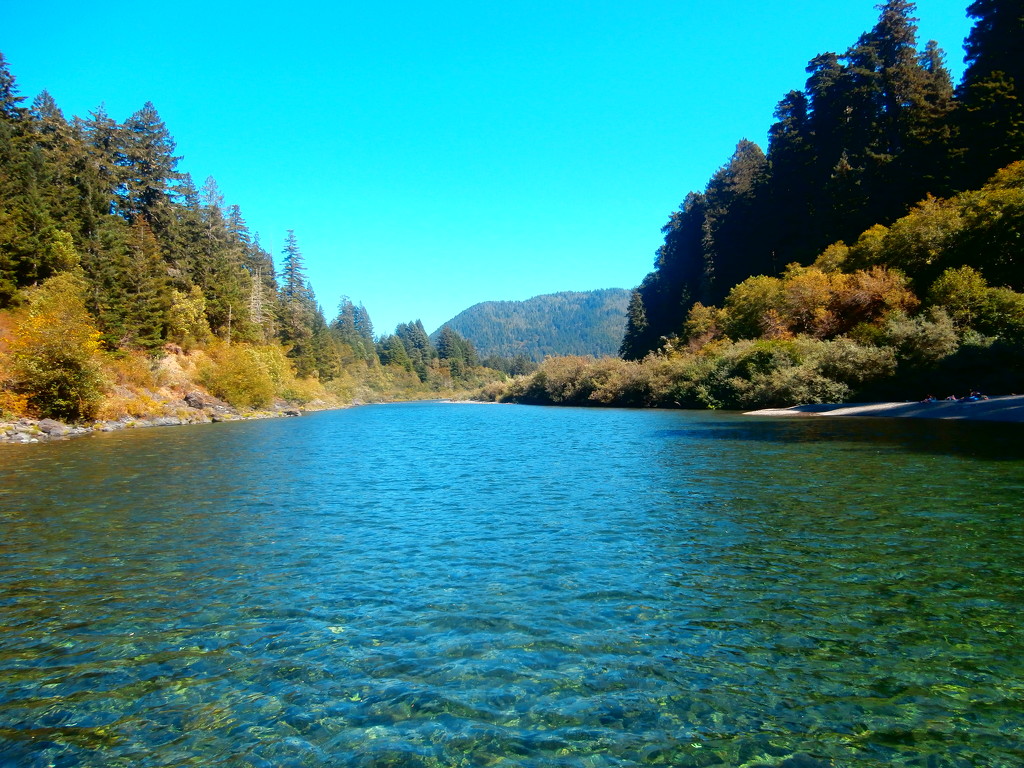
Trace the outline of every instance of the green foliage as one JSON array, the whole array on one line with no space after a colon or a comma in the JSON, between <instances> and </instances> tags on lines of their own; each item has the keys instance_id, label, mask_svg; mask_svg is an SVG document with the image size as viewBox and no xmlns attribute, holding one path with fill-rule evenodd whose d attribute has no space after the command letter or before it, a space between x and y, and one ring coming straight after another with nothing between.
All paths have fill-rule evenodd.
<instances>
[{"instance_id":1,"label":"green foliage","mask_svg":"<svg viewBox=\"0 0 1024 768\"><path fill-rule=\"evenodd\" d=\"M430 363L437 358L437 352L426 333L421 321L417 320L411 323L402 323L397 326L395 334L401 341L414 370L422 383L426 383L429 376Z\"/></svg>"},{"instance_id":2,"label":"green foliage","mask_svg":"<svg viewBox=\"0 0 1024 768\"><path fill-rule=\"evenodd\" d=\"M370 362L376 354L373 333L373 327L368 313L362 305L355 305L347 296L343 296L339 303L338 314L336 318L331 324L331 329L336 339L347 345L355 356L362 360Z\"/></svg>"},{"instance_id":3,"label":"green foliage","mask_svg":"<svg viewBox=\"0 0 1024 768\"><path fill-rule=\"evenodd\" d=\"M1024 290L1024 270L1020 269L1024 239L1024 159L1003 169L978 191L965 193L956 198L963 208L964 228L946 263L950 266L965 264L977 268L991 284Z\"/></svg>"},{"instance_id":4,"label":"green foliage","mask_svg":"<svg viewBox=\"0 0 1024 768\"><path fill-rule=\"evenodd\" d=\"M272 404L274 397L286 376L284 359L270 347L254 347L249 344L216 347L211 355L213 363L202 371L201 380L211 393L239 408L266 408Z\"/></svg>"},{"instance_id":5,"label":"green foliage","mask_svg":"<svg viewBox=\"0 0 1024 768\"><path fill-rule=\"evenodd\" d=\"M619 356L627 360L633 360L643 357L649 349L646 340L649 325L642 293L638 290L632 290L626 312L626 323L623 336L619 349Z\"/></svg>"},{"instance_id":6,"label":"green foliage","mask_svg":"<svg viewBox=\"0 0 1024 768\"><path fill-rule=\"evenodd\" d=\"M1018 260L1024 227L1017 192L989 190L981 196L954 197L956 192L977 186L1001 166L1019 159L1024 148L1024 103L1019 45L1024 19L1018 3L978 0L968 9L977 22L968 41L968 70L961 88L955 91L940 48L932 41L919 50L913 2L892 0L879 6L878 22L843 53L825 53L809 61L804 89L787 92L777 107L766 158L746 141L700 193L690 192L666 225L654 268L636 289L619 354L628 359L641 359L681 332L692 304L720 305L732 289L753 276L779 277L784 264L814 265L826 273L883 266L905 271L921 293L944 269L965 264L978 268L990 283L1024 291ZM792 308L765 306L766 295L757 307L752 296L733 298L742 307L731 319L730 334L749 338L765 333L805 332L823 337L866 320L845 321L832 306L820 317ZM815 303L797 299L812 311Z\"/></svg>"},{"instance_id":7,"label":"green foliage","mask_svg":"<svg viewBox=\"0 0 1024 768\"><path fill-rule=\"evenodd\" d=\"M175 143L168 130L151 102L146 102L143 107L131 115L117 136L120 140L115 148L113 158L121 170L119 175L121 182L115 198L116 209L128 222L144 221L157 232L165 232L173 216L171 205L175 184L183 177L175 170L180 157L174 156Z\"/></svg>"},{"instance_id":8,"label":"green foliage","mask_svg":"<svg viewBox=\"0 0 1024 768\"><path fill-rule=\"evenodd\" d=\"M944 308L934 307L925 315L909 316L901 312L895 313L888 317L880 331L879 342L892 349L900 363L916 368L926 368L955 353L959 345L959 339L954 323Z\"/></svg>"},{"instance_id":9,"label":"green foliage","mask_svg":"<svg viewBox=\"0 0 1024 768\"><path fill-rule=\"evenodd\" d=\"M995 169L1021 158L1024 153L1024 66L1020 52L1020 42L1024 37L1024 7L1014 0L975 0L966 10L976 21L965 43L967 67L958 94L962 106L958 113L958 127L962 137L972 139L963 143L962 156L965 175L972 181L981 182Z\"/></svg>"},{"instance_id":10,"label":"green foliage","mask_svg":"<svg viewBox=\"0 0 1024 768\"><path fill-rule=\"evenodd\" d=\"M471 342L464 338L456 331L446 325L438 333L436 346L440 360L447 363L450 375L453 380L460 380L465 379L470 371L479 365L479 359L474 346Z\"/></svg>"},{"instance_id":11,"label":"green foliage","mask_svg":"<svg viewBox=\"0 0 1024 768\"><path fill-rule=\"evenodd\" d=\"M413 363L400 337L394 334L392 334L379 341L377 348L377 354L382 365L399 367L411 373L413 369Z\"/></svg>"},{"instance_id":12,"label":"green foliage","mask_svg":"<svg viewBox=\"0 0 1024 768\"><path fill-rule=\"evenodd\" d=\"M187 294L176 289L171 289L171 304L168 314L168 339L178 343L187 349L199 344L207 342L212 336L206 318L206 304L205 297L198 286L193 286Z\"/></svg>"},{"instance_id":13,"label":"green foliage","mask_svg":"<svg viewBox=\"0 0 1024 768\"><path fill-rule=\"evenodd\" d=\"M726 314L725 327L726 333L731 339L757 338L768 329L775 315L782 309L784 301L783 283L780 279L766 276L755 276L748 278L731 289L725 300L724 309Z\"/></svg>"},{"instance_id":14,"label":"green foliage","mask_svg":"<svg viewBox=\"0 0 1024 768\"><path fill-rule=\"evenodd\" d=\"M683 327L683 338L691 344L701 346L722 336L728 324L728 311L712 306L706 306L700 302L696 302L690 309Z\"/></svg>"},{"instance_id":15,"label":"green foliage","mask_svg":"<svg viewBox=\"0 0 1024 768\"><path fill-rule=\"evenodd\" d=\"M752 408L843 400L860 387L893 374L896 360L892 350L861 346L847 339L824 341L803 337L789 340L748 340L714 343L697 352L686 352L665 356L650 356L641 361L626 361L616 358L592 358L576 357L548 358L534 374L517 378L501 387L491 386L484 397L491 399L540 404L721 408Z\"/></svg>"},{"instance_id":16,"label":"green foliage","mask_svg":"<svg viewBox=\"0 0 1024 768\"><path fill-rule=\"evenodd\" d=\"M585 292L568 292L538 296L525 301L494 301L477 304L460 313L443 325L470 341L481 357L496 356L510 358L521 355L538 362L550 355L616 355L623 336L626 308L631 293L620 288ZM441 328L431 335L437 345Z\"/></svg>"},{"instance_id":17,"label":"green foliage","mask_svg":"<svg viewBox=\"0 0 1024 768\"><path fill-rule=\"evenodd\" d=\"M508 376L518 376L533 372L539 365L523 355L518 355L512 358L507 358L496 356L490 356L481 360L481 366L501 372Z\"/></svg>"},{"instance_id":18,"label":"green foliage","mask_svg":"<svg viewBox=\"0 0 1024 768\"><path fill-rule=\"evenodd\" d=\"M901 269L907 273L916 275L933 271L933 266L942 260L957 240L965 226L960 203L954 200L946 200L928 197L917 205L909 214L896 221L877 242L877 247L862 255L860 260L863 265L882 264Z\"/></svg>"},{"instance_id":19,"label":"green foliage","mask_svg":"<svg viewBox=\"0 0 1024 768\"><path fill-rule=\"evenodd\" d=\"M1007 288L988 288L985 303L977 325L982 332L999 337L1007 342L1024 347L1024 295Z\"/></svg>"},{"instance_id":20,"label":"green foliage","mask_svg":"<svg viewBox=\"0 0 1024 768\"><path fill-rule=\"evenodd\" d=\"M932 285L928 294L928 300L931 305L943 308L957 325L965 328L972 327L976 319L984 313L988 298L988 285L983 276L971 266L946 269Z\"/></svg>"}]
</instances>

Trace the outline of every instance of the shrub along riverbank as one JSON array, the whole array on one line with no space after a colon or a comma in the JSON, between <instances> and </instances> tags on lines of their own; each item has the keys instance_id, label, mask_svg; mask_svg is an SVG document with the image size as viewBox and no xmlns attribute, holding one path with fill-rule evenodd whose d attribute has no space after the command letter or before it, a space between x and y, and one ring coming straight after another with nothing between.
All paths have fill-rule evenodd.
<instances>
[{"instance_id":1,"label":"shrub along riverbank","mask_svg":"<svg viewBox=\"0 0 1024 768\"><path fill-rule=\"evenodd\" d=\"M840 242L827 247L811 265L791 264L778 276L752 276L733 286L720 306L692 303L681 326L662 340L661 348L639 360L571 358L548 358L533 375L486 387L482 399L547 404L746 409L859 400L919 400L930 394L940 398L978 390L993 394L1024 393L1024 297L1020 266L1024 213L1024 161L998 172L984 188L945 200L929 198L889 227L877 225L864 232L852 247Z\"/></svg>"}]
</instances>

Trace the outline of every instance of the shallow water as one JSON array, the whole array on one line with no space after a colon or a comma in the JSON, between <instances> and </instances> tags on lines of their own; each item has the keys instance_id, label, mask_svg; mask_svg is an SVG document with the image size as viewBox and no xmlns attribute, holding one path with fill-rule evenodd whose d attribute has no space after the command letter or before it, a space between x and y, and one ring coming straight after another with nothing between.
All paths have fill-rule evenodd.
<instances>
[{"instance_id":1,"label":"shallow water","mask_svg":"<svg viewBox=\"0 0 1024 768\"><path fill-rule=\"evenodd\" d=\"M0 446L0 766L787 766L1014 766L1024 764L1024 572L1021 506L1024 458L1016 426L882 421L772 420L706 413L564 409L427 403L369 407L282 420L115 433L55 444Z\"/></svg>"}]
</instances>

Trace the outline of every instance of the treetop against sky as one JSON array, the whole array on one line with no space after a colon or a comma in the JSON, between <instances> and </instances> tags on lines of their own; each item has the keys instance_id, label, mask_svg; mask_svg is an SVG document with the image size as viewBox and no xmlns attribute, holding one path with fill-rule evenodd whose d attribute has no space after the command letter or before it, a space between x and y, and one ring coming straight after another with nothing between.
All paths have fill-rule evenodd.
<instances>
[{"instance_id":1,"label":"treetop against sky","mask_svg":"<svg viewBox=\"0 0 1024 768\"><path fill-rule=\"evenodd\" d=\"M58 0L50 4L8 3L0 45L24 97L47 89L67 115L86 117L101 104L119 122L152 101L176 141L181 165L199 184L210 175L279 260L287 230L295 230L316 295L331 315L343 293L366 306L380 334L418 317L429 331L474 303L563 291L635 286L651 268L662 225L690 189L700 189L744 137L763 144L777 103L789 90L803 88L807 61L822 51L844 51L877 20L877 10L867 1L765 3L742 0L711 5L652 0L638 2L394 3L314 3L284 14L278 4L142 4L128 13ZM923 0L917 4L920 44L937 39L955 79L962 73L962 42L970 27L964 0Z\"/></svg>"}]
</instances>

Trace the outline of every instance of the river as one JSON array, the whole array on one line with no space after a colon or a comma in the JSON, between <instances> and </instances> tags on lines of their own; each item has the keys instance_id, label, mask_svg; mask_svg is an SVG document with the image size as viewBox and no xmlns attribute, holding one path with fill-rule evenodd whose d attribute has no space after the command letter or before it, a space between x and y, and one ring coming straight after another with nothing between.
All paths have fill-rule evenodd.
<instances>
[{"instance_id":1,"label":"river","mask_svg":"<svg viewBox=\"0 0 1024 768\"><path fill-rule=\"evenodd\" d=\"M291 419L131 431L39 445L0 445L0 766L396 766L711 766L991 768L1024 765L1024 517L1024 451L1018 426L882 420L774 420L713 413L422 403L363 407Z\"/></svg>"}]
</instances>

